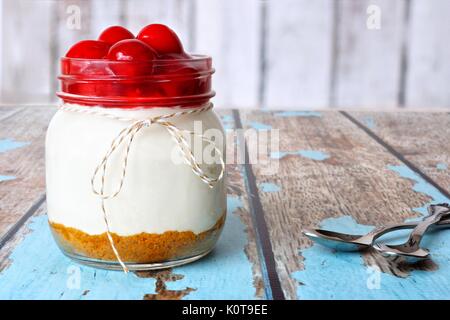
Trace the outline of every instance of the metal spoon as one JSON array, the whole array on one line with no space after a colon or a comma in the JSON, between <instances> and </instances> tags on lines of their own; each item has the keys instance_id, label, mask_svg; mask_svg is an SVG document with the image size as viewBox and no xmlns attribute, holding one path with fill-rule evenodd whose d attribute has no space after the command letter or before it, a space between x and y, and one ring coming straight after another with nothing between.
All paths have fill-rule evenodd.
<instances>
[{"instance_id":1,"label":"metal spoon","mask_svg":"<svg viewBox=\"0 0 450 320\"><path fill-rule=\"evenodd\" d=\"M439 222L442 217L450 213L450 207L446 204L439 204L437 205L431 205L428 207L429 215L414 228L406 242L398 245L376 244L373 247L385 257L391 259L403 258L407 263L411 263L430 258L429 250L420 248L420 243L424 235L431 226Z\"/></svg>"},{"instance_id":2,"label":"metal spoon","mask_svg":"<svg viewBox=\"0 0 450 320\"><path fill-rule=\"evenodd\" d=\"M366 249L374 244L375 240L388 233L399 230L415 228L420 222L405 222L398 224L392 224L385 226L378 227L371 231L365 235L354 235L320 229L309 229L302 232L313 241L327 247L340 251L358 251ZM442 220L437 223L437 225L445 227L450 225L450 213L448 217L443 217Z\"/></svg>"}]
</instances>

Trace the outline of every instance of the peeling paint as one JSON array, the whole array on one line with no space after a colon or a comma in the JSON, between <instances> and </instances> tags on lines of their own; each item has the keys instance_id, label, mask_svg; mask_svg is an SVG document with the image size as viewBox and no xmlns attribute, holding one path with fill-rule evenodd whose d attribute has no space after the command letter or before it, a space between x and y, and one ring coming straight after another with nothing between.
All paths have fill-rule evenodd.
<instances>
[{"instance_id":1,"label":"peeling paint","mask_svg":"<svg viewBox=\"0 0 450 320\"><path fill-rule=\"evenodd\" d=\"M310 111L284 111L282 112L278 112L274 113L275 116L282 117L320 117L322 116L320 112Z\"/></svg>"},{"instance_id":2,"label":"peeling paint","mask_svg":"<svg viewBox=\"0 0 450 320\"><path fill-rule=\"evenodd\" d=\"M428 213L426 207L430 204L437 203L450 202L450 200L445 196L437 189L431 185L416 173L408 167L404 165L400 165L396 166L390 164L387 168L397 173L400 177L408 179L414 181L413 190L420 193L424 194L430 197L432 200L421 207L412 209L424 215Z\"/></svg>"},{"instance_id":3,"label":"peeling paint","mask_svg":"<svg viewBox=\"0 0 450 320\"><path fill-rule=\"evenodd\" d=\"M16 141L12 139L0 139L0 153L4 153L8 151L11 151L15 149L23 147L30 144L28 143L30 142L22 142ZM16 179L16 177L15 176L5 175L0 175L0 182L4 181L8 181Z\"/></svg>"},{"instance_id":4,"label":"peeling paint","mask_svg":"<svg viewBox=\"0 0 450 320\"><path fill-rule=\"evenodd\" d=\"M276 159L281 159L286 156L290 155L301 156L310 159L314 160L321 161L328 159L330 156L326 153L321 151L309 150L298 150L300 151L295 151L289 152L291 151L283 152L272 152L271 154L271 158Z\"/></svg>"},{"instance_id":5,"label":"peeling paint","mask_svg":"<svg viewBox=\"0 0 450 320\"><path fill-rule=\"evenodd\" d=\"M446 163L438 163L436 166L437 169L443 171L448 169L448 167Z\"/></svg>"},{"instance_id":6,"label":"peeling paint","mask_svg":"<svg viewBox=\"0 0 450 320\"><path fill-rule=\"evenodd\" d=\"M221 121L224 128L224 129L228 131L233 129L234 127L234 120L232 116L230 115L224 115L222 116L221 117Z\"/></svg>"},{"instance_id":7,"label":"peeling paint","mask_svg":"<svg viewBox=\"0 0 450 320\"><path fill-rule=\"evenodd\" d=\"M400 277L394 275L381 272L377 265L368 265L361 253L337 252L316 244L300 251L304 259L304 269L293 273L292 277L298 281L297 296L301 299L437 299L448 299L450 295L450 247L448 243L450 236L450 229L432 233L425 236L422 242L423 247L429 248L432 254L433 263L425 268L411 268ZM423 206L414 210L426 215L426 206L432 203L446 202L450 201L435 188L424 180L408 167L401 165L399 166L388 166L388 169L398 173L401 178L406 178L414 181L413 190L428 196L433 200ZM350 216L343 217L326 219L321 222L320 226L326 229L359 234L368 233L374 227L359 224ZM399 243L405 240L408 233L404 231L389 235L396 240L389 243Z\"/></svg>"},{"instance_id":8,"label":"peeling paint","mask_svg":"<svg viewBox=\"0 0 450 320\"><path fill-rule=\"evenodd\" d=\"M252 122L248 122L248 125L254 129L259 130L271 130L273 126L262 123L254 121L250 121Z\"/></svg>"},{"instance_id":9,"label":"peeling paint","mask_svg":"<svg viewBox=\"0 0 450 320\"><path fill-rule=\"evenodd\" d=\"M16 141L12 139L0 139L0 153L2 153L16 149L29 145L29 142L24 142Z\"/></svg>"},{"instance_id":10,"label":"peeling paint","mask_svg":"<svg viewBox=\"0 0 450 320\"><path fill-rule=\"evenodd\" d=\"M135 272L139 277L146 278L152 278L156 279L156 283L155 294L148 294L144 295L144 300L180 300L191 292L197 289L187 287L187 288L180 290L168 290L167 287L166 282L171 282L180 280L185 276L173 273L171 267L170 269L153 271L147 271Z\"/></svg>"},{"instance_id":11,"label":"peeling paint","mask_svg":"<svg viewBox=\"0 0 450 320\"><path fill-rule=\"evenodd\" d=\"M3 181L7 181L16 179L16 177L14 176L10 176L0 175L0 182Z\"/></svg>"},{"instance_id":12,"label":"peeling paint","mask_svg":"<svg viewBox=\"0 0 450 320\"><path fill-rule=\"evenodd\" d=\"M375 130L376 124L375 120L374 118L370 116L367 116L362 119L362 120L366 127L368 127L368 128L373 130L374 128Z\"/></svg>"},{"instance_id":13,"label":"peeling paint","mask_svg":"<svg viewBox=\"0 0 450 320\"><path fill-rule=\"evenodd\" d=\"M259 184L259 188L264 192L279 192L281 189L282 188L278 185L273 183L265 182L266 183L261 183Z\"/></svg>"},{"instance_id":14,"label":"peeling paint","mask_svg":"<svg viewBox=\"0 0 450 320\"><path fill-rule=\"evenodd\" d=\"M292 274L293 278L302 283L297 289L298 299L447 299L450 295L450 280L448 276L450 269L450 248L447 243L450 238L450 229L425 237L422 244L431 250L434 261L440 268L434 271L412 270L406 278L402 278L389 274L379 272L376 266L366 265L360 253L339 252L317 245L301 251L304 261L304 270L298 271ZM358 224L349 215L338 218L324 220L321 224L322 228L344 232L364 234L374 227ZM344 224L345 228L339 228L339 226Z\"/></svg>"},{"instance_id":15,"label":"peeling paint","mask_svg":"<svg viewBox=\"0 0 450 320\"><path fill-rule=\"evenodd\" d=\"M224 122L233 122L233 117L230 115L223 115L222 117L221 115L221 120Z\"/></svg>"}]
</instances>

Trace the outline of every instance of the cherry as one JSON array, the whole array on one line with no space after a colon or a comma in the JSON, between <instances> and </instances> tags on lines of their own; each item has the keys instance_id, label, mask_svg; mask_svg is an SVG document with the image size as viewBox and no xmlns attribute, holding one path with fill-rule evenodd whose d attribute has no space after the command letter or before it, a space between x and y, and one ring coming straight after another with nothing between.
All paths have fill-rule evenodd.
<instances>
[{"instance_id":1,"label":"cherry","mask_svg":"<svg viewBox=\"0 0 450 320\"><path fill-rule=\"evenodd\" d=\"M118 42L111 47L108 53L108 59L118 61L151 61L155 59L157 55L155 51L145 43L139 40L135 39L126 39Z\"/></svg>"},{"instance_id":2,"label":"cherry","mask_svg":"<svg viewBox=\"0 0 450 320\"><path fill-rule=\"evenodd\" d=\"M70 48L68 52L66 53L66 57L76 58L93 59L103 59L107 56L110 45L106 42L94 40L84 40L79 42L78 42Z\"/></svg>"},{"instance_id":3,"label":"cherry","mask_svg":"<svg viewBox=\"0 0 450 320\"><path fill-rule=\"evenodd\" d=\"M193 95L199 93L199 80L196 79L196 75L198 75L198 71L194 68L190 67L182 67L175 70L171 70L166 74L170 76L170 81L161 83L159 85L161 90L165 97L177 97Z\"/></svg>"},{"instance_id":4,"label":"cherry","mask_svg":"<svg viewBox=\"0 0 450 320\"><path fill-rule=\"evenodd\" d=\"M119 26L113 26L106 28L100 35L98 39L98 40L103 41L112 45L122 40L129 39L133 39L135 38L133 34L130 31L123 27Z\"/></svg>"},{"instance_id":5,"label":"cherry","mask_svg":"<svg viewBox=\"0 0 450 320\"><path fill-rule=\"evenodd\" d=\"M66 84L63 84L62 87L63 92L67 92L73 94L92 97L118 97L126 95L126 91L129 85L125 85L121 83L115 83L103 81L91 81L89 82L78 82Z\"/></svg>"},{"instance_id":6,"label":"cherry","mask_svg":"<svg viewBox=\"0 0 450 320\"><path fill-rule=\"evenodd\" d=\"M160 24L150 24L143 28L136 38L144 42L154 49L158 54L180 53L184 53L183 47L180 40L174 31L168 27L164 25Z\"/></svg>"}]
</instances>

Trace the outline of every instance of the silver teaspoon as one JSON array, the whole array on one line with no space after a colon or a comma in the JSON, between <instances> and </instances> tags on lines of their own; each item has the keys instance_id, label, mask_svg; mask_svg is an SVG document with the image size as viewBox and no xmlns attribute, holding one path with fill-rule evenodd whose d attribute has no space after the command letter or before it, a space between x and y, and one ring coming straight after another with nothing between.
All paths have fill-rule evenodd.
<instances>
[{"instance_id":1,"label":"silver teaspoon","mask_svg":"<svg viewBox=\"0 0 450 320\"><path fill-rule=\"evenodd\" d=\"M307 229L302 232L311 240L328 248L340 251L360 251L366 249L374 244L375 240L388 233L399 230L415 228L420 222L403 222L405 223L394 224L378 227L374 229L365 235L355 235L320 229ZM438 226L443 227L448 227L450 224L450 214L449 217L443 217L442 220L437 223Z\"/></svg>"}]
</instances>

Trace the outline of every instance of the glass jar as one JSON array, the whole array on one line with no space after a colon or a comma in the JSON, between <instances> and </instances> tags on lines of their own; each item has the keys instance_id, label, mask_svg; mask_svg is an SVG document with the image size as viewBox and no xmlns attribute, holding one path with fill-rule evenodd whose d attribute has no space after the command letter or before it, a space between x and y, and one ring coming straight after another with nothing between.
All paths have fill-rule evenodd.
<instances>
[{"instance_id":1,"label":"glass jar","mask_svg":"<svg viewBox=\"0 0 450 320\"><path fill-rule=\"evenodd\" d=\"M210 57L193 55L189 60L161 60L150 63L123 62L66 58L61 58L61 91L57 94L64 102L49 124L46 140L46 173L48 217L51 230L58 245L67 256L81 263L109 269L147 270L180 265L201 258L212 250L223 228L226 212L226 190L223 176L224 130L209 101L214 94L211 88L212 63ZM200 156L207 146L214 144L214 161L200 161L197 156L189 159L190 150L195 155L199 154L194 148L196 139L187 139L200 136ZM214 138L214 142L201 135L211 129L223 136ZM194 131L196 125L201 127L199 132Z\"/></svg>"}]
</instances>

